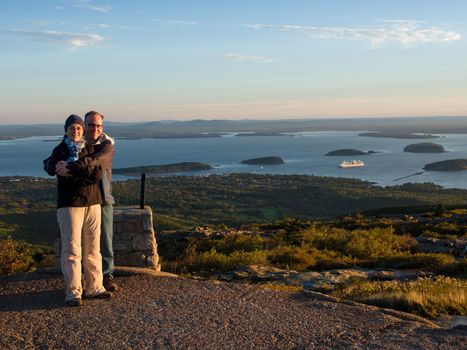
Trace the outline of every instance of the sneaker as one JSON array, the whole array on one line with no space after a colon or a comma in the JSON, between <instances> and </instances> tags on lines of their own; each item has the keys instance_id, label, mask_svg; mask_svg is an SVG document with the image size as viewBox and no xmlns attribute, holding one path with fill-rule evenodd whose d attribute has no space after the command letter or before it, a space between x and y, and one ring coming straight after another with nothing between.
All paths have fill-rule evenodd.
<instances>
[{"instance_id":1,"label":"sneaker","mask_svg":"<svg viewBox=\"0 0 467 350\"><path fill-rule=\"evenodd\" d=\"M89 296L85 295L84 298L87 299L108 299L112 298L112 293L108 291L105 291L98 294Z\"/></svg>"},{"instance_id":2,"label":"sneaker","mask_svg":"<svg viewBox=\"0 0 467 350\"><path fill-rule=\"evenodd\" d=\"M118 287L113 278L114 277L108 276L109 277L104 276L103 283L104 288L108 291L110 292L114 292L118 290Z\"/></svg>"},{"instance_id":3,"label":"sneaker","mask_svg":"<svg viewBox=\"0 0 467 350\"><path fill-rule=\"evenodd\" d=\"M82 299L80 298L73 298L75 299L67 300L65 302L67 306L72 307L77 307L82 306Z\"/></svg>"}]
</instances>

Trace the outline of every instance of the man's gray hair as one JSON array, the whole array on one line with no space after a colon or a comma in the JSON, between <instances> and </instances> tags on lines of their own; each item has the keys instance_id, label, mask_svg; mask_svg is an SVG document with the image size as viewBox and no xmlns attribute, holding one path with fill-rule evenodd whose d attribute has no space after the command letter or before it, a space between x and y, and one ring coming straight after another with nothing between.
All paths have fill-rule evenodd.
<instances>
[{"instance_id":1,"label":"man's gray hair","mask_svg":"<svg viewBox=\"0 0 467 350\"><path fill-rule=\"evenodd\" d=\"M85 114L85 121L89 118L95 116L95 115L99 116L103 119L104 119L104 115L96 111L90 111Z\"/></svg>"}]
</instances>

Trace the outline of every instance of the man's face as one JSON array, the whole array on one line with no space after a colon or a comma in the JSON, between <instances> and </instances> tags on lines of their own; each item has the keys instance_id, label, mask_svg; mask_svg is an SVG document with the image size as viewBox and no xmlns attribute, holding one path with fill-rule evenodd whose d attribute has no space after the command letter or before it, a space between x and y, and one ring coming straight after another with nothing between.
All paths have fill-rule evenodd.
<instances>
[{"instance_id":1,"label":"man's face","mask_svg":"<svg viewBox=\"0 0 467 350\"><path fill-rule=\"evenodd\" d=\"M93 115L85 119L86 127L85 137L87 141L93 141L97 140L100 135L102 134L103 130L103 120L101 116L97 115Z\"/></svg>"}]
</instances>

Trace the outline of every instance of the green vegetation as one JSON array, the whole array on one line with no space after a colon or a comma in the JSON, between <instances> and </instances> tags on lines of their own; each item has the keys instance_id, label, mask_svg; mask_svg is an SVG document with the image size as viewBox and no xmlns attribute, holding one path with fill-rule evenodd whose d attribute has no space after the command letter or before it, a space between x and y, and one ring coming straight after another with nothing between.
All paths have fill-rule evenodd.
<instances>
[{"instance_id":1,"label":"green vegetation","mask_svg":"<svg viewBox=\"0 0 467 350\"><path fill-rule=\"evenodd\" d=\"M430 317L442 313L465 313L465 280L467 276L467 260L456 261L452 255L433 253L419 253L414 250L417 236L447 239L467 238L465 218L467 214L467 191L460 189L445 189L433 184L409 184L384 188L359 180L327 177L237 174L197 177L180 176L148 178L146 186L146 203L153 208L159 248L165 271L207 277L253 265L300 271L320 271L338 268L417 268L442 277L413 282L354 282L342 286L335 292L346 298L406 310ZM30 271L39 266L51 263L51 244L58 235L55 213L56 180L25 177L13 178L0 178L0 274L7 274ZM118 205L136 205L139 201L139 180L130 180L114 183L114 192ZM224 231L234 228L233 233L181 240L170 239L173 233L191 231L194 226L205 226ZM266 287L281 290L297 290L297 285L290 287L279 283ZM443 299L441 293L442 287L454 292Z\"/></svg>"},{"instance_id":2,"label":"green vegetation","mask_svg":"<svg viewBox=\"0 0 467 350\"><path fill-rule=\"evenodd\" d=\"M364 181L354 179L295 175L274 175L231 174L227 175L152 177L146 180L146 204L152 207L155 213L155 232L170 230L188 230L195 226L212 226L224 225L237 228L241 226L293 217L306 220L315 219L331 219L357 212L372 211L372 215L391 213L406 213L411 216L418 212L431 212L440 204L445 208L467 208L467 190L457 189L445 189L433 184L408 184L383 188ZM0 181L0 227L10 230L12 238L33 243L50 245L58 235L56 220L56 185L54 179L23 177L2 177ZM419 236L425 231L443 235L461 235L465 232L465 226L444 227L407 220L393 228L397 234L407 232L413 236ZM139 205L140 180L128 180L113 183L116 205ZM344 218L336 224L345 228L351 225L365 229L375 224L351 219L347 224ZM391 219L383 225L391 227Z\"/></svg>"},{"instance_id":3,"label":"green vegetation","mask_svg":"<svg viewBox=\"0 0 467 350\"><path fill-rule=\"evenodd\" d=\"M213 168L211 165L203 163L195 162L183 162L181 163L168 164L162 165L144 166L112 169L114 174L119 174L129 176L135 176L139 177L143 173L150 174L171 173L193 171L209 170Z\"/></svg>"},{"instance_id":4,"label":"green vegetation","mask_svg":"<svg viewBox=\"0 0 467 350\"><path fill-rule=\"evenodd\" d=\"M13 240L11 237L0 237L0 275L4 275L21 273L34 271L39 266L47 266L51 264L53 259L53 251L48 247L37 245L33 245L25 242Z\"/></svg>"},{"instance_id":5,"label":"green vegetation","mask_svg":"<svg viewBox=\"0 0 467 350\"><path fill-rule=\"evenodd\" d=\"M271 224L256 225L248 228L248 233L226 235L221 238L213 239L208 237L192 239L174 251L166 248L167 241L160 240L160 252L164 259L164 263L167 270L208 276L214 273L230 271L249 265L258 265L297 270L324 270L336 268L367 267L402 268L422 268L434 271L447 269L455 263L453 255L430 253L413 253L412 249L416 242L408 235L395 234L393 228L347 229L336 227L333 221L325 223L313 221L302 221L289 219Z\"/></svg>"}]
</instances>

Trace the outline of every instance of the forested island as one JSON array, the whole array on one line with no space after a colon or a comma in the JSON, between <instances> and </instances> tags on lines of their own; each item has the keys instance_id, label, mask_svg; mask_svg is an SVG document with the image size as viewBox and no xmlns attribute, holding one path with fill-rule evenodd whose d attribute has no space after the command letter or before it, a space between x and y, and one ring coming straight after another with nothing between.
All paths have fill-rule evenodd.
<instances>
[{"instance_id":1,"label":"forested island","mask_svg":"<svg viewBox=\"0 0 467 350\"><path fill-rule=\"evenodd\" d=\"M424 143L411 144L404 147L404 152L419 153L442 153L446 152L446 151L443 146L435 143L428 142L424 142Z\"/></svg>"},{"instance_id":2,"label":"forested island","mask_svg":"<svg viewBox=\"0 0 467 350\"><path fill-rule=\"evenodd\" d=\"M265 157L250 159L241 161L241 164L258 165L276 165L283 164L285 163L282 158L275 156L268 156L270 157Z\"/></svg>"},{"instance_id":3,"label":"forested island","mask_svg":"<svg viewBox=\"0 0 467 350\"><path fill-rule=\"evenodd\" d=\"M367 153L360 150L354 149L341 149L337 150L331 151L325 154L327 156L349 156L362 155L366 155Z\"/></svg>"},{"instance_id":4,"label":"forested island","mask_svg":"<svg viewBox=\"0 0 467 350\"><path fill-rule=\"evenodd\" d=\"M452 171L467 170L467 159L450 159L452 160L448 160L430 163L425 165L423 169L427 170L436 171Z\"/></svg>"},{"instance_id":5,"label":"forested island","mask_svg":"<svg viewBox=\"0 0 467 350\"><path fill-rule=\"evenodd\" d=\"M195 171L210 170L213 168L211 165L203 163L197 162L180 162L182 163L177 163L161 165L143 166L134 167L120 168L113 169L113 173L116 174L128 176L139 176L143 173L149 174L173 173L180 172L186 172Z\"/></svg>"}]
</instances>

